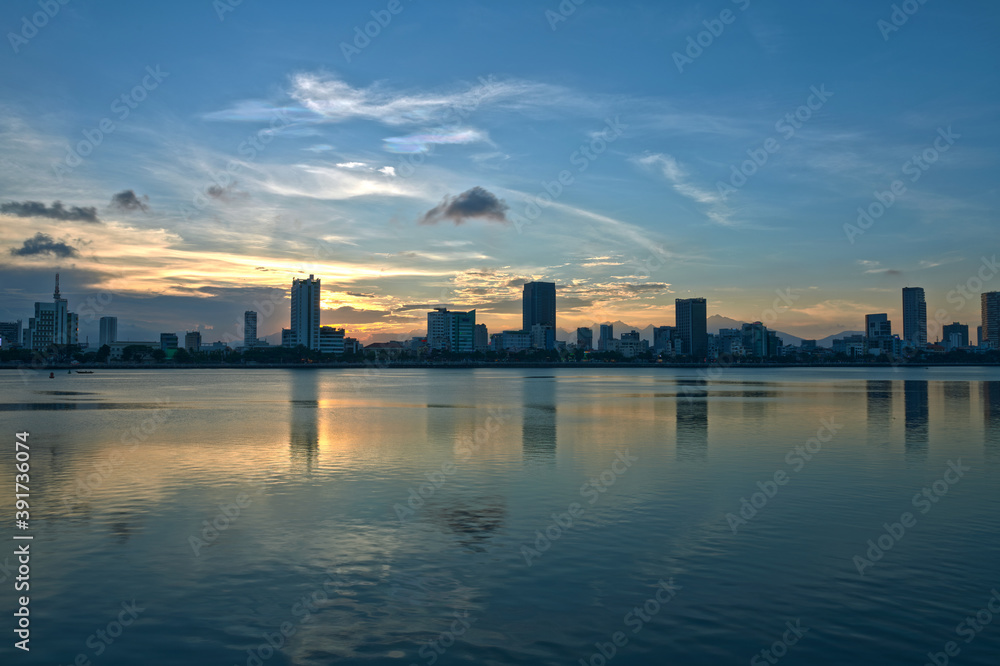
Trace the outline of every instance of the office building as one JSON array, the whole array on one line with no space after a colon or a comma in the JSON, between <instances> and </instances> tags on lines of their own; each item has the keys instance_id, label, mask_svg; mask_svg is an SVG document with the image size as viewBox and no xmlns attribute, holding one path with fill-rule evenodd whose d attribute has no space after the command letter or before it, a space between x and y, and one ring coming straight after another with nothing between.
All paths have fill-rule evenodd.
<instances>
[{"instance_id":1,"label":"office building","mask_svg":"<svg viewBox=\"0 0 1000 666\"><path fill-rule=\"evenodd\" d=\"M345 344L346 330L342 328L337 328L329 326L322 326L320 329L320 351L323 353L332 353L338 355L343 355L345 348Z\"/></svg>"},{"instance_id":2,"label":"office building","mask_svg":"<svg viewBox=\"0 0 1000 666\"><path fill-rule=\"evenodd\" d=\"M576 342L577 348L587 351L593 350L593 330L589 327L578 327L576 335Z\"/></svg>"},{"instance_id":3,"label":"office building","mask_svg":"<svg viewBox=\"0 0 1000 666\"><path fill-rule=\"evenodd\" d=\"M982 325L981 344L992 350L1000 350L1000 291L982 293L981 298L981 309Z\"/></svg>"},{"instance_id":4,"label":"office building","mask_svg":"<svg viewBox=\"0 0 1000 666\"><path fill-rule=\"evenodd\" d=\"M613 324L602 324L600 327L600 333L598 345L599 351L610 351L609 347L612 346L611 343L614 339L613 330Z\"/></svg>"},{"instance_id":5,"label":"office building","mask_svg":"<svg viewBox=\"0 0 1000 666\"><path fill-rule=\"evenodd\" d=\"M281 347L295 347L295 339L292 330L283 328L281 331Z\"/></svg>"},{"instance_id":6,"label":"office building","mask_svg":"<svg viewBox=\"0 0 1000 666\"><path fill-rule=\"evenodd\" d=\"M117 317L111 316L100 317L99 326L99 346L109 345L118 340L117 333Z\"/></svg>"},{"instance_id":7,"label":"office building","mask_svg":"<svg viewBox=\"0 0 1000 666\"><path fill-rule=\"evenodd\" d=\"M320 351L320 309L321 287L320 279L310 275L308 279L293 279L291 290L291 326L293 346L301 345L311 350Z\"/></svg>"},{"instance_id":8,"label":"office building","mask_svg":"<svg viewBox=\"0 0 1000 666\"><path fill-rule=\"evenodd\" d=\"M544 324L537 323L532 326L531 331L531 346L537 349L552 350L555 346L555 331L551 326Z\"/></svg>"},{"instance_id":9,"label":"office building","mask_svg":"<svg viewBox=\"0 0 1000 666\"><path fill-rule=\"evenodd\" d=\"M675 313L677 336L681 342L681 353L689 356L696 360L701 360L707 357L707 304L704 298L675 299Z\"/></svg>"},{"instance_id":10,"label":"office building","mask_svg":"<svg viewBox=\"0 0 1000 666\"><path fill-rule=\"evenodd\" d=\"M485 324L475 324L474 329L474 350L477 352L483 352L488 350L489 346L489 336L487 328Z\"/></svg>"},{"instance_id":11,"label":"office building","mask_svg":"<svg viewBox=\"0 0 1000 666\"><path fill-rule=\"evenodd\" d=\"M927 322L924 289L919 287L907 287L902 289L903 323L903 342L911 347L922 348L927 345Z\"/></svg>"},{"instance_id":12,"label":"office building","mask_svg":"<svg viewBox=\"0 0 1000 666\"><path fill-rule=\"evenodd\" d=\"M969 326L958 322L954 322L951 324L943 326L942 331L942 344L949 350L959 348L964 348L969 346Z\"/></svg>"},{"instance_id":13,"label":"office building","mask_svg":"<svg viewBox=\"0 0 1000 666\"><path fill-rule=\"evenodd\" d=\"M449 311L445 308L437 308L428 314L427 323L427 335L428 345L431 350L439 350L460 353L469 353L475 350L475 341L476 311L462 312Z\"/></svg>"},{"instance_id":14,"label":"office building","mask_svg":"<svg viewBox=\"0 0 1000 666\"><path fill-rule=\"evenodd\" d=\"M670 353L674 352L673 344L676 328L671 326L661 326L653 328L653 348L656 353Z\"/></svg>"},{"instance_id":15,"label":"office building","mask_svg":"<svg viewBox=\"0 0 1000 666\"><path fill-rule=\"evenodd\" d=\"M160 341L159 348L164 351L173 350L177 350L179 340L177 335L174 333L160 333Z\"/></svg>"},{"instance_id":16,"label":"office building","mask_svg":"<svg viewBox=\"0 0 1000 666\"><path fill-rule=\"evenodd\" d=\"M491 335L491 341L494 351L508 351L515 352L531 348L531 336L530 332L524 331L504 331L501 333Z\"/></svg>"},{"instance_id":17,"label":"office building","mask_svg":"<svg viewBox=\"0 0 1000 666\"><path fill-rule=\"evenodd\" d=\"M244 316L244 336L243 347L247 349L254 347L257 343L257 312L253 311L245 311Z\"/></svg>"},{"instance_id":18,"label":"office building","mask_svg":"<svg viewBox=\"0 0 1000 666\"><path fill-rule=\"evenodd\" d=\"M199 352L202 345L202 337L200 331L195 331L193 332L186 332L184 340L184 348L189 352Z\"/></svg>"},{"instance_id":19,"label":"office building","mask_svg":"<svg viewBox=\"0 0 1000 666\"><path fill-rule=\"evenodd\" d=\"M865 314L865 328L866 348L870 354L878 355L882 353L896 356L898 352L896 340L892 334L890 321L887 313Z\"/></svg>"},{"instance_id":20,"label":"office building","mask_svg":"<svg viewBox=\"0 0 1000 666\"><path fill-rule=\"evenodd\" d=\"M522 311L522 330L530 332L535 324L550 326L554 331L556 327L556 291L554 283L542 282L525 283L523 288Z\"/></svg>"},{"instance_id":21,"label":"office building","mask_svg":"<svg viewBox=\"0 0 1000 666\"><path fill-rule=\"evenodd\" d=\"M67 301L61 297L59 287L59 274L55 275L55 287L52 303L35 302L35 316L29 319L29 326L30 348L34 350L42 350L54 345L74 345L78 343L78 320L76 315L68 311Z\"/></svg>"},{"instance_id":22,"label":"office building","mask_svg":"<svg viewBox=\"0 0 1000 666\"><path fill-rule=\"evenodd\" d=\"M0 322L0 349L11 349L21 346L22 332L22 321L18 320L13 322Z\"/></svg>"}]
</instances>

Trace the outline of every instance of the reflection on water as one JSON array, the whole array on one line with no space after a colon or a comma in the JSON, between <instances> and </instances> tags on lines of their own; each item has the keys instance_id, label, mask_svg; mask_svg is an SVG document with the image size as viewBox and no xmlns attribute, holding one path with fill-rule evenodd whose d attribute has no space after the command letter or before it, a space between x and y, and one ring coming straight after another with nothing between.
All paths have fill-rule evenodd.
<instances>
[{"instance_id":1,"label":"reflection on water","mask_svg":"<svg viewBox=\"0 0 1000 666\"><path fill-rule=\"evenodd\" d=\"M679 390L676 400L676 457L681 460L703 460L707 457L708 447L708 401L707 382L703 380L683 381L683 388Z\"/></svg>"},{"instance_id":2,"label":"reflection on water","mask_svg":"<svg viewBox=\"0 0 1000 666\"><path fill-rule=\"evenodd\" d=\"M926 458L928 451L928 435L929 429L928 420L929 416L928 385L926 381L914 381L906 380L904 384L904 416L905 438L905 454L908 461L918 461Z\"/></svg>"},{"instance_id":3,"label":"reflection on water","mask_svg":"<svg viewBox=\"0 0 1000 666\"><path fill-rule=\"evenodd\" d=\"M313 471L319 447L319 373L313 369L296 370L295 378L291 383L289 420L290 424L289 444L290 448L290 457L293 468L311 475Z\"/></svg>"},{"instance_id":4,"label":"reflection on water","mask_svg":"<svg viewBox=\"0 0 1000 666\"><path fill-rule=\"evenodd\" d=\"M868 440L869 444L876 444L880 445L889 443L893 408L893 382L886 380L866 380L866 389L867 423Z\"/></svg>"},{"instance_id":5,"label":"reflection on water","mask_svg":"<svg viewBox=\"0 0 1000 666\"><path fill-rule=\"evenodd\" d=\"M117 371L81 382L64 375L24 391L16 374L0 375L0 408L13 429L32 432L32 520L44 567L32 589L46 637L33 656L38 663L72 663L85 638L112 620L120 601L136 598L148 611L99 657L100 666L258 663L247 656L288 621L297 630L261 664L305 666L350 663L396 666L430 662L425 648L467 611L473 628L453 640L435 664L588 664L596 642L606 643L659 580L673 578L683 588L607 666L677 663L693 666L743 663L779 636L788 617L801 617L815 632L788 652L787 663L904 665L939 645L965 611L982 607L991 593L1000 547L1000 385L988 371L726 370L705 379L699 371L679 369L571 370L385 370L362 375L345 370ZM958 458L974 470L862 578L851 559L910 506L911 498ZM792 479L735 535L726 519L781 469ZM785 456L815 434L823 418L842 426L800 473L790 468ZM963 666L995 666L1000 632L984 631L961 654ZM189 540L213 523L220 527L196 554ZM334 579L305 617L292 609ZM220 513L243 492L252 496L236 517ZM623 450L637 460L622 474L613 466ZM0 663L16 663L10 641L0 642ZM580 487L596 478L602 484L592 504ZM13 515L12 497L0 494L0 514ZM567 508L582 503L586 514L569 522Z\"/></svg>"},{"instance_id":6,"label":"reflection on water","mask_svg":"<svg viewBox=\"0 0 1000 666\"><path fill-rule=\"evenodd\" d=\"M984 414L984 452L986 459L995 462L1000 461L1000 381L982 382L982 399Z\"/></svg>"},{"instance_id":7,"label":"reflection on water","mask_svg":"<svg viewBox=\"0 0 1000 666\"><path fill-rule=\"evenodd\" d=\"M554 377L526 377L521 381L522 389L523 419L522 426L522 449L525 462L536 463L554 463L557 446L557 432L556 381Z\"/></svg>"}]
</instances>

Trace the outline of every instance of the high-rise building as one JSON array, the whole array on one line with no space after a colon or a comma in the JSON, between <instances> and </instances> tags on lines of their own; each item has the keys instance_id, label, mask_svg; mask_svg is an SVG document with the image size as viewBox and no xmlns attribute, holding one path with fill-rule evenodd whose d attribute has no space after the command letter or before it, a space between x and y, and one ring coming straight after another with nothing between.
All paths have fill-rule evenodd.
<instances>
[{"instance_id":1,"label":"high-rise building","mask_svg":"<svg viewBox=\"0 0 1000 666\"><path fill-rule=\"evenodd\" d=\"M117 341L117 317L111 316L100 317L99 326L99 346L105 346Z\"/></svg>"},{"instance_id":2,"label":"high-rise building","mask_svg":"<svg viewBox=\"0 0 1000 666\"><path fill-rule=\"evenodd\" d=\"M320 279L310 275L308 279L293 279L291 290L291 328L294 345L302 345L309 349L319 351L320 347L320 307L321 285Z\"/></svg>"},{"instance_id":3,"label":"high-rise building","mask_svg":"<svg viewBox=\"0 0 1000 666\"><path fill-rule=\"evenodd\" d=\"M199 352L202 344L202 337L200 331L195 331L193 332L186 332L184 340L184 348L189 352Z\"/></svg>"},{"instance_id":4,"label":"high-rise building","mask_svg":"<svg viewBox=\"0 0 1000 666\"><path fill-rule=\"evenodd\" d=\"M927 322L924 289L919 287L907 287L902 289L903 321L903 341L911 347L923 348L927 343Z\"/></svg>"},{"instance_id":5,"label":"high-rise building","mask_svg":"<svg viewBox=\"0 0 1000 666\"><path fill-rule=\"evenodd\" d=\"M953 324L942 326L942 342L947 349L953 349L959 347L969 347L969 326L954 321Z\"/></svg>"},{"instance_id":6,"label":"high-rise building","mask_svg":"<svg viewBox=\"0 0 1000 666\"><path fill-rule=\"evenodd\" d=\"M532 348L550 350L555 348L555 332L553 328L547 324L535 323L531 329L531 344Z\"/></svg>"},{"instance_id":7,"label":"high-rise building","mask_svg":"<svg viewBox=\"0 0 1000 666\"><path fill-rule=\"evenodd\" d=\"M164 351L173 350L177 350L179 340L177 335L174 333L160 333L160 349Z\"/></svg>"},{"instance_id":8,"label":"high-rise building","mask_svg":"<svg viewBox=\"0 0 1000 666\"><path fill-rule=\"evenodd\" d=\"M866 347L869 351L869 353L877 355L884 352L890 355L894 355L895 349L895 342L891 330L891 322L888 318L888 313L878 313L865 315L865 327Z\"/></svg>"},{"instance_id":9,"label":"high-rise building","mask_svg":"<svg viewBox=\"0 0 1000 666\"><path fill-rule=\"evenodd\" d=\"M13 322L0 322L0 349L9 349L21 346L22 330L22 321L18 320Z\"/></svg>"},{"instance_id":10,"label":"high-rise building","mask_svg":"<svg viewBox=\"0 0 1000 666\"><path fill-rule=\"evenodd\" d=\"M295 340L293 332L291 329L282 328L281 333L281 346L286 348L295 346Z\"/></svg>"},{"instance_id":11,"label":"high-rise building","mask_svg":"<svg viewBox=\"0 0 1000 666\"><path fill-rule=\"evenodd\" d=\"M982 293L981 298L982 333L982 344L993 350L1000 350L1000 291Z\"/></svg>"},{"instance_id":12,"label":"high-rise building","mask_svg":"<svg viewBox=\"0 0 1000 666\"><path fill-rule=\"evenodd\" d=\"M600 327L600 333L598 345L599 351L609 351L610 343L614 340L613 329L613 324L602 324Z\"/></svg>"},{"instance_id":13,"label":"high-rise building","mask_svg":"<svg viewBox=\"0 0 1000 666\"><path fill-rule=\"evenodd\" d=\"M577 330L577 338L576 340L577 348L588 351L593 349L593 330L589 327L579 327Z\"/></svg>"},{"instance_id":14,"label":"high-rise building","mask_svg":"<svg viewBox=\"0 0 1000 666\"><path fill-rule=\"evenodd\" d=\"M52 303L35 302L35 317L29 319L29 332L31 349L36 350L44 349L52 345L69 345L78 343L78 320L76 315L68 311L67 301L61 297L59 289L59 274L55 276L55 287Z\"/></svg>"},{"instance_id":15,"label":"high-rise building","mask_svg":"<svg viewBox=\"0 0 1000 666\"><path fill-rule=\"evenodd\" d=\"M474 347L475 351L480 352L487 351L489 347L489 336L487 328L485 324L475 324L474 331Z\"/></svg>"},{"instance_id":16,"label":"high-rise building","mask_svg":"<svg viewBox=\"0 0 1000 666\"><path fill-rule=\"evenodd\" d=\"M522 330L530 332L535 324L540 324L552 327L554 331L556 327L556 291L554 283L542 282L525 283L523 288L522 311Z\"/></svg>"},{"instance_id":17,"label":"high-rise building","mask_svg":"<svg viewBox=\"0 0 1000 666\"><path fill-rule=\"evenodd\" d=\"M682 344L681 353L688 355L697 360L705 359L707 355L707 304L704 298L675 299L675 314L677 335Z\"/></svg>"},{"instance_id":18,"label":"high-rise building","mask_svg":"<svg viewBox=\"0 0 1000 666\"><path fill-rule=\"evenodd\" d=\"M445 308L437 308L428 314L427 325L427 337L428 345L431 350L441 350L459 353L470 353L475 351L475 341L476 311L462 312L455 312L449 311Z\"/></svg>"},{"instance_id":19,"label":"high-rise building","mask_svg":"<svg viewBox=\"0 0 1000 666\"><path fill-rule=\"evenodd\" d=\"M257 342L257 312L253 311L245 311L244 316L244 339L243 344L244 348L251 348L255 346Z\"/></svg>"}]
</instances>

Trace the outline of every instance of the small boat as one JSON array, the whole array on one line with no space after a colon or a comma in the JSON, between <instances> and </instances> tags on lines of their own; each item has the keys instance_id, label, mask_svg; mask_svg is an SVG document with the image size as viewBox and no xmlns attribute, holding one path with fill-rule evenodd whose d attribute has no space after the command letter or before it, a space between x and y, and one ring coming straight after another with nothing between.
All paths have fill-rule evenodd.
<instances>
[{"instance_id":1,"label":"small boat","mask_svg":"<svg viewBox=\"0 0 1000 666\"><path fill-rule=\"evenodd\" d=\"M79 374L93 374L93 371L85 370L77 370L76 373Z\"/></svg>"}]
</instances>

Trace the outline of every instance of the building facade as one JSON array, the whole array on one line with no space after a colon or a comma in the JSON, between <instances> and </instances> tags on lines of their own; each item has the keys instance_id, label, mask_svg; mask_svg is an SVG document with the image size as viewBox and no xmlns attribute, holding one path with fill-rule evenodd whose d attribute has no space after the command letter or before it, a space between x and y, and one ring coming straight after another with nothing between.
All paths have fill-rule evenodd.
<instances>
[{"instance_id":1,"label":"building facade","mask_svg":"<svg viewBox=\"0 0 1000 666\"><path fill-rule=\"evenodd\" d=\"M903 342L911 347L924 348L927 343L927 327L926 306L924 289L919 287L907 287L902 289L903 323Z\"/></svg>"},{"instance_id":2,"label":"building facade","mask_svg":"<svg viewBox=\"0 0 1000 666\"><path fill-rule=\"evenodd\" d=\"M550 326L554 331L556 327L556 291L554 283L542 282L533 282L524 284L522 302L522 330L531 331L534 325L539 324Z\"/></svg>"},{"instance_id":3,"label":"building facade","mask_svg":"<svg viewBox=\"0 0 1000 666\"><path fill-rule=\"evenodd\" d=\"M1000 291L986 292L981 295L981 307L982 325L981 344L986 347L992 350L1000 350Z\"/></svg>"},{"instance_id":4,"label":"building facade","mask_svg":"<svg viewBox=\"0 0 1000 666\"><path fill-rule=\"evenodd\" d=\"M445 308L437 308L427 314L427 337L428 345L431 350L449 351L459 353L470 353L475 351L476 319L476 311L460 312L449 311Z\"/></svg>"},{"instance_id":5,"label":"building facade","mask_svg":"<svg viewBox=\"0 0 1000 666\"><path fill-rule=\"evenodd\" d=\"M320 351L323 353L332 353L338 355L343 355L345 348L345 344L346 330L342 328L337 328L329 326L322 326L320 329Z\"/></svg>"},{"instance_id":6,"label":"building facade","mask_svg":"<svg viewBox=\"0 0 1000 666\"><path fill-rule=\"evenodd\" d=\"M199 352L202 345L202 337L200 331L195 331L193 332L186 332L184 340L184 348L189 352Z\"/></svg>"},{"instance_id":7,"label":"building facade","mask_svg":"<svg viewBox=\"0 0 1000 666\"><path fill-rule=\"evenodd\" d=\"M118 340L117 331L117 317L111 316L100 317L99 324L99 346L109 345Z\"/></svg>"},{"instance_id":8,"label":"building facade","mask_svg":"<svg viewBox=\"0 0 1000 666\"><path fill-rule=\"evenodd\" d=\"M707 304L704 298L675 299L675 314L677 335L682 344L681 352L695 359L703 359L707 357Z\"/></svg>"},{"instance_id":9,"label":"building facade","mask_svg":"<svg viewBox=\"0 0 1000 666\"><path fill-rule=\"evenodd\" d=\"M253 311L245 311L244 316L244 335L243 348L251 348L255 346L257 342L257 312Z\"/></svg>"},{"instance_id":10,"label":"building facade","mask_svg":"<svg viewBox=\"0 0 1000 666\"><path fill-rule=\"evenodd\" d=\"M587 351L593 350L593 330L589 327L578 327L576 334L576 342L577 348Z\"/></svg>"},{"instance_id":11,"label":"building facade","mask_svg":"<svg viewBox=\"0 0 1000 666\"><path fill-rule=\"evenodd\" d=\"M290 328L292 332L293 346L302 345L309 349L319 351L320 347L320 312L321 282L311 274L308 279L293 279L291 290L291 323Z\"/></svg>"}]
</instances>

